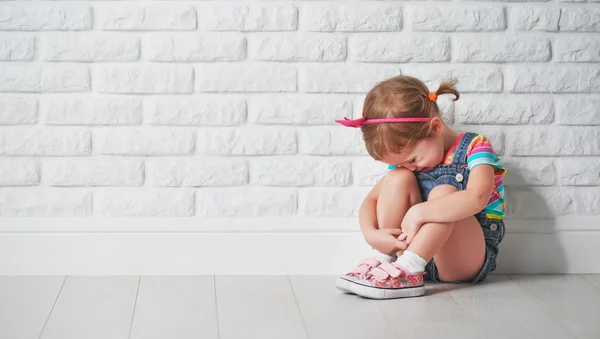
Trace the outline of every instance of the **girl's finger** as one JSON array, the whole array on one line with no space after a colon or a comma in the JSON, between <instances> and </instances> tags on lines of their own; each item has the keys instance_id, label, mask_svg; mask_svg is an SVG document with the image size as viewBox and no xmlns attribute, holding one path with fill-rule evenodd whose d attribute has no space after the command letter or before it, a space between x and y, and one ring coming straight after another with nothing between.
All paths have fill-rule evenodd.
<instances>
[{"instance_id":1,"label":"girl's finger","mask_svg":"<svg viewBox=\"0 0 600 339\"><path fill-rule=\"evenodd\" d=\"M407 237L407 234L405 233L400 234L397 238L397 239L401 241L405 241Z\"/></svg>"},{"instance_id":2,"label":"girl's finger","mask_svg":"<svg viewBox=\"0 0 600 339\"><path fill-rule=\"evenodd\" d=\"M400 236L402 234L402 230L400 229L385 229L383 230L389 234L396 236Z\"/></svg>"}]
</instances>

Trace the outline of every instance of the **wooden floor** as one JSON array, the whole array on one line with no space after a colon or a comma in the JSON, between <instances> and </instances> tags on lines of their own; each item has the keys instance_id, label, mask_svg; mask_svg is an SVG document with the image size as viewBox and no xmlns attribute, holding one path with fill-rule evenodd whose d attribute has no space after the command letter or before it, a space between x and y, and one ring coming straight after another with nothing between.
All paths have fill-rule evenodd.
<instances>
[{"instance_id":1,"label":"wooden floor","mask_svg":"<svg viewBox=\"0 0 600 339\"><path fill-rule=\"evenodd\" d=\"M334 288L335 276L210 276L188 277L181 276L105 277L0 277L0 339L205 339L220 338L279 339L312 338L334 339L443 338L524 338L531 339L600 338L600 276L516 276L494 275L485 283L474 286L427 285L427 296L411 299L375 301L341 293Z\"/></svg>"}]
</instances>

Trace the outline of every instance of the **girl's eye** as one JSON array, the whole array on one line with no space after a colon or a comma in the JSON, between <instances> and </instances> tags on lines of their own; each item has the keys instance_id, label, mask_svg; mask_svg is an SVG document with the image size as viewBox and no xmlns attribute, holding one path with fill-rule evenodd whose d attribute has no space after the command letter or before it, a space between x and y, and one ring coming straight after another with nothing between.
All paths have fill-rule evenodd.
<instances>
[{"instance_id":1,"label":"girl's eye","mask_svg":"<svg viewBox=\"0 0 600 339\"><path fill-rule=\"evenodd\" d=\"M411 164L415 163L415 159L413 159L410 161L410 165Z\"/></svg>"}]
</instances>

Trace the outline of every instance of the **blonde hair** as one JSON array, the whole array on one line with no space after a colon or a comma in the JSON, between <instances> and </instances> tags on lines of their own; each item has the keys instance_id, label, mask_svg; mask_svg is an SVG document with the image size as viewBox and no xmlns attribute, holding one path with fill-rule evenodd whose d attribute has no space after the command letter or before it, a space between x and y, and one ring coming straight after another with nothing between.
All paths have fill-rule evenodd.
<instances>
[{"instance_id":1,"label":"blonde hair","mask_svg":"<svg viewBox=\"0 0 600 339\"><path fill-rule=\"evenodd\" d=\"M429 98L429 91L426 85L419 79L408 76L398 76L377 84L367 95L364 103L362 115L367 119L402 118L414 117L427 118L440 117L440 112L437 103ZM432 126L430 122L365 124L361 128L368 153L377 160L390 153L399 153L408 145L417 142L430 136ZM441 83L435 94L438 95L451 93L455 95L453 101L457 101L460 96L455 87L457 80L451 79Z\"/></svg>"}]
</instances>

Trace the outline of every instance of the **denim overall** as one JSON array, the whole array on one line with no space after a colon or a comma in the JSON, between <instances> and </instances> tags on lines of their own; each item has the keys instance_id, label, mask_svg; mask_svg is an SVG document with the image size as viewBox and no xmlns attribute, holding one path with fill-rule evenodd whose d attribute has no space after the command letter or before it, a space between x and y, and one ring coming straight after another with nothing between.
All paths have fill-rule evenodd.
<instances>
[{"instance_id":1,"label":"denim overall","mask_svg":"<svg viewBox=\"0 0 600 339\"><path fill-rule=\"evenodd\" d=\"M434 187L444 184L450 185L455 187L459 190L465 190L467 186L470 171L467 166L467 149L476 134L472 133L465 133L455 151L453 162L447 165L439 165L429 172L415 172L423 201L427 201L430 193ZM483 210L475 215L482 228L485 239L486 247L486 258L483 267L477 276L471 281L451 281L446 283L475 283L484 280L490 272L494 271L496 267L496 260L498 253L499 244L503 238L505 226L503 220L489 220ZM433 259L426 265L425 272L425 279L440 282L436 266Z\"/></svg>"}]
</instances>

